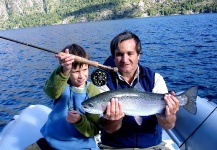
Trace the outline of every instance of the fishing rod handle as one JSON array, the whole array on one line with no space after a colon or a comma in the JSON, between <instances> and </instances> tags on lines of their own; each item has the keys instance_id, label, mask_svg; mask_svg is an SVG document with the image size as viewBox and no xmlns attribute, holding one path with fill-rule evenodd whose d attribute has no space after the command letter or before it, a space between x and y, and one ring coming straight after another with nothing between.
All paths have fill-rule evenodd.
<instances>
[{"instance_id":1,"label":"fishing rod handle","mask_svg":"<svg viewBox=\"0 0 217 150\"><path fill-rule=\"evenodd\" d=\"M74 55L74 60L81 63L88 64L95 67L98 67L99 63L94 61L91 61L87 59L77 56Z\"/></svg>"},{"instance_id":2,"label":"fishing rod handle","mask_svg":"<svg viewBox=\"0 0 217 150\"><path fill-rule=\"evenodd\" d=\"M116 67L113 68L109 66L101 65L103 64L97 64L99 65L99 69L100 68L113 71L116 72L118 72L118 68Z\"/></svg>"},{"instance_id":3,"label":"fishing rod handle","mask_svg":"<svg viewBox=\"0 0 217 150\"><path fill-rule=\"evenodd\" d=\"M88 64L95 67L104 69L109 70L113 70L111 71L117 72L118 71L117 67L114 67L114 68L97 63L99 62L89 60L81 57L77 56L74 55L74 60L78 62Z\"/></svg>"}]
</instances>

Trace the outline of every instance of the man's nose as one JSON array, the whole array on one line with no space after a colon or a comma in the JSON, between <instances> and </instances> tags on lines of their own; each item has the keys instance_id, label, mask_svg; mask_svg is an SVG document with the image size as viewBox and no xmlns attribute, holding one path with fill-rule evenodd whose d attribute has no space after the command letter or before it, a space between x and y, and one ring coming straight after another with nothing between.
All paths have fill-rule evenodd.
<instances>
[{"instance_id":1,"label":"man's nose","mask_svg":"<svg viewBox=\"0 0 217 150\"><path fill-rule=\"evenodd\" d=\"M122 56L122 62L126 62L128 58L126 54Z\"/></svg>"}]
</instances>

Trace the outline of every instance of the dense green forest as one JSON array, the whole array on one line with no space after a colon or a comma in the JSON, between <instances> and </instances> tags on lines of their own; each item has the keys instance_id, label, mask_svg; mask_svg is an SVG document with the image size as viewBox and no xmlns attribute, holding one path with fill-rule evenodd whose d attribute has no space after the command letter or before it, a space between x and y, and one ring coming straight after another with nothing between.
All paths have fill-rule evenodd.
<instances>
[{"instance_id":1,"label":"dense green forest","mask_svg":"<svg viewBox=\"0 0 217 150\"><path fill-rule=\"evenodd\" d=\"M217 13L217 4L216 0L157 0L154 2L150 2L150 0L111 0L113 1L105 0L60 0L60 2L56 4L48 5L48 1L43 0L43 11L35 11L35 7L29 8L28 12L20 14L12 13L14 12L10 9L7 10L8 18L7 20L1 21L0 29L6 29L21 28L38 26L42 26L60 24L66 24L80 22L85 22L103 20L108 20L124 18L146 17L153 16L164 16L176 14L184 14L207 13Z\"/></svg>"}]
</instances>

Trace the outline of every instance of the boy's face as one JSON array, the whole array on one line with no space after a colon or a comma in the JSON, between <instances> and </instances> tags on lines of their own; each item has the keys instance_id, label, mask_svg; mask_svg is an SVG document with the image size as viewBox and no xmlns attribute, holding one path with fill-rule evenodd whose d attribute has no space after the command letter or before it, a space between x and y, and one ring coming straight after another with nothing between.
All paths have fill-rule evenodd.
<instances>
[{"instance_id":1,"label":"boy's face","mask_svg":"<svg viewBox=\"0 0 217 150\"><path fill-rule=\"evenodd\" d=\"M70 80L73 86L80 88L85 86L86 82L88 78L88 72L89 74L88 65L86 64L84 64L80 67L79 65L75 68L72 69L70 76Z\"/></svg>"}]
</instances>

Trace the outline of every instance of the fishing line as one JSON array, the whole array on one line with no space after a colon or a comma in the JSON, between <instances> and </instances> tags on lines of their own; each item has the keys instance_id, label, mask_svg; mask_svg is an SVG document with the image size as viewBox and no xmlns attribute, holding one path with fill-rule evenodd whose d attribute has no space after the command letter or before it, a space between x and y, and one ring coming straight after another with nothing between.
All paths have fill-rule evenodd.
<instances>
[{"instance_id":1,"label":"fishing line","mask_svg":"<svg viewBox=\"0 0 217 150\"><path fill-rule=\"evenodd\" d=\"M32 47L38 49L52 53L57 54L59 54L57 52L47 49L33 45L19 41L8 38L1 36L0 37L0 38L11 41L17 43L21 44Z\"/></svg>"},{"instance_id":2,"label":"fishing line","mask_svg":"<svg viewBox=\"0 0 217 150\"><path fill-rule=\"evenodd\" d=\"M205 118L193 132L189 135L187 139L185 139L185 140L179 147L180 149L183 145L184 144L185 144L190 137L199 129L202 125L210 116L217 108L216 106L214 110L213 108L213 111Z\"/></svg>"},{"instance_id":3,"label":"fishing line","mask_svg":"<svg viewBox=\"0 0 217 150\"><path fill-rule=\"evenodd\" d=\"M74 60L78 62L87 64L93 66L97 68L105 69L106 70L110 70L116 72L118 71L117 67L113 67L112 69L112 67L103 65L98 63L99 62L89 60L78 56L74 56ZM57 54L59 53L45 48L44 48L30 44L15 40L1 36L0 37L0 38L11 41L17 43L32 47L38 49L52 53Z\"/></svg>"},{"instance_id":4,"label":"fishing line","mask_svg":"<svg viewBox=\"0 0 217 150\"><path fill-rule=\"evenodd\" d=\"M100 64L98 62L89 60L78 56L74 56L74 60L78 62L90 65L100 69L95 70L97 71L92 72L91 77L91 79L94 85L98 86L102 86L106 84L107 82L107 72L104 70L110 70L116 72L118 71L118 69L117 67L113 67L112 69L112 67ZM59 53L45 48L44 48L30 44L19 41L12 39L6 37L0 36L0 38L11 41L17 43L25 45L31 47L41 50L56 54L58 54Z\"/></svg>"}]
</instances>

